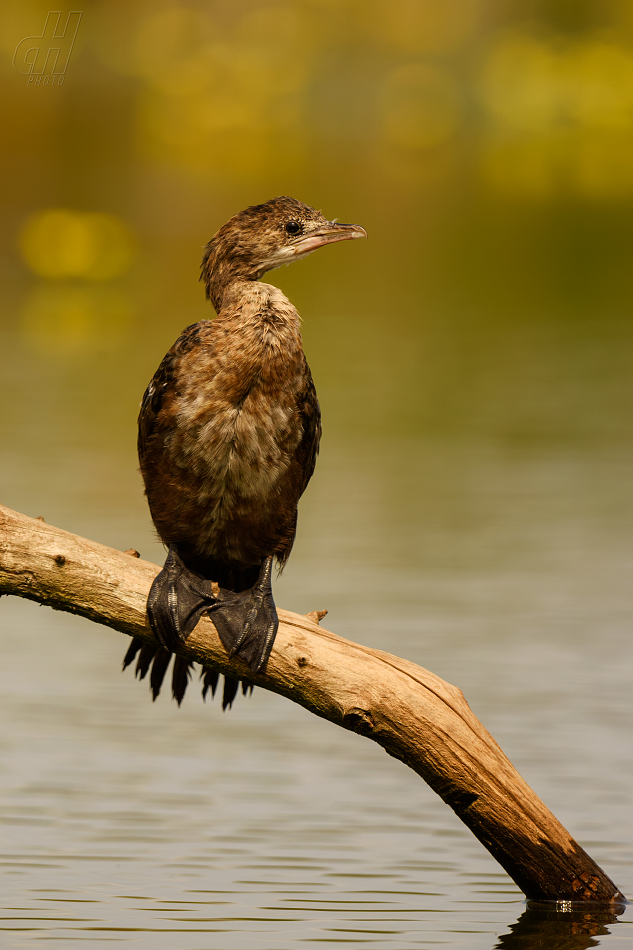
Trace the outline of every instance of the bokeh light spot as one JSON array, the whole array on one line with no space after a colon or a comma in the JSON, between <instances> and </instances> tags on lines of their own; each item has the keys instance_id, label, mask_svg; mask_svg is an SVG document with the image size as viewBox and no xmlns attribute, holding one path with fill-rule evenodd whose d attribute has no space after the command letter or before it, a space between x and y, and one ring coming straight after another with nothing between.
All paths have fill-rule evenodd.
<instances>
[{"instance_id":1,"label":"bokeh light spot","mask_svg":"<svg viewBox=\"0 0 633 950\"><path fill-rule=\"evenodd\" d=\"M598 128L633 129L633 52L613 43L591 41L577 44L564 58L564 77L567 81L567 92L569 103L569 113L572 119L581 124Z\"/></svg>"},{"instance_id":2,"label":"bokeh light spot","mask_svg":"<svg viewBox=\"0 0 633 950\"><path fill-rule=\"evenodd\" d=\"M612 198L633 193L633 166L629 158L633 129L633 50L595 35L573 40L561 37L534 37L520 31L500 35L489 52L481 75L480 96L489 121L482 151L482 169L485 179L503 192L535 196L574 192L593 198Z\"/></svg>"},{"instance_id":3,"label":"bokeh light spot","mask_svg":"<svg viewBox=\"0 0 633 950\"><path fill-rule=\"evenodd\" d=\"M511 34L500 39L489 54L483 72L480 90L483 103L494 122L512 129L540 131L555 124L560 112L558 61L555 52L544 42L522 34L515 35Z\"/></svg>"},{"instance_id":4,"label":"bokeh light spot","mask_svg":"<svg viewBox=\"0 0 633 950\"><path fill-rule=\"evenodd\" d=\"M112 215L99 213L83 213L60 209L48 209L36 213L28 219L22 229L19 240L20 250L25 261L34 273L47 278L81 277L93 280L108 280L118 276L128 270L135 256L135 242L127 226L118 218Z\"/></svg>"}]
</instances>

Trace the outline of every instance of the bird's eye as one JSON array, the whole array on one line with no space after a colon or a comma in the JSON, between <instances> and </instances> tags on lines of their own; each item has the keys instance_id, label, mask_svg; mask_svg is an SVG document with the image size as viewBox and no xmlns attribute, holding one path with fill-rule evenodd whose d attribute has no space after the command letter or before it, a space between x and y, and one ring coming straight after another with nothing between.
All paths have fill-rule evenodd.
<instances>
[{"instance_id":1,"label":"bird's eye","mask_svg":"<svg viewBox=\"0 0 633 950\"><path fill-rule=\"evenodd\" d=\"M301 227L299 223L295 221L289 221L286 225L286 229L287 233L291 235L295 235L299 233L301 229Z\"/></svg>"}]
</instances>

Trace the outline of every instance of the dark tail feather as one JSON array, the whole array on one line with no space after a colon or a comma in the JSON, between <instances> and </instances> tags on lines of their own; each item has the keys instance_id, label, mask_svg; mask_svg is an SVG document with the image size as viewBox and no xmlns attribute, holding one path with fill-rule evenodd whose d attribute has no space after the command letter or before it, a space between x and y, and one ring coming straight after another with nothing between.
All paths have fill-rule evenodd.
<instances>
[{"instance_id":1,"label":"dark tail feather","mask_svg":"<svg viewBox=\"0 0 633 950\"><path fill-rule=\"evenodd\" d=\"M173 654L159 645L145 642L134 636L123 660L123 670L130 666L138 654L135 672L135 676L141 680L145 678L151 666L150 687L154 702L160 693L171 658ZM174 661L172 680L172 693L178 704L182 702L190 680L193 663L176 654ZM251 695L255 684L246 680L241 680L225 675L222 702L223 711L231 707L241 684L243 695ZM217 688L220 674L216 671L208 668L203 668L200 675L203 680L202 696L204 700L209 692L214 698Z\"/></svg>"},{"instance_id":2,"label":"dark tail feather","mask_svg":"<svg viewBox=\"0 0 633 950\"><path fill-rule=\"evenodd\" d=\"M133 661L143 645L143 641L133 636L130 645L124 657L122 669L124 671Z\"/></svg>"},{"instance_id":3,"label":"dark tail feather","mask_svg":"<svg viewBox=\"0 0 633 950\"><path fill-rule=\"evenodd\" d=\"M144 643L141 648L136 667L135 672L136 677L140 679L144 679L148 671L150 665L155 655L160 648L158 645L148 643Z\"/></svg>"},{"instance_id":4,"label":"dark tail feather","mask_svg":"<svg viewBox=\"0 0 633 950\"><path fill-rule=\"evenodd\" d=\"M172 656L171 652L165 649L161 648L156 652L150 676L150 686L152 693L153 700L154 702L160 693L164 678Z\"/></svg>"},{"instance_id":5,"label":"dark tail feather","mask_svg":"<svg viewBox=\"0 0 633 950\"><path fill-rule=\"evenodd\" d=\"M206 695L210 689L212 698L214 697L218 683L219 675L217 671L206 668L203 668L201 672L201 676L204 680L202 692L202 697L206 702Z\"/></svg>"},{"instance_id":6,"label":"dark tail feather","mask_svg":"<svg viewBox=\"0 0 633 950\"><path fill-rule=\"evenodd\" d=\"M225 674L225 678L222 702L222 707L223 711L231 707L237 693L240 681Z\"/></svg>"},{"instance_id":7,"label":"dark tail feather","mask_svg":"<svg viewBox=\"0 0 633 950\"><path fill-rule=\"evenodd\" d=\"M172 680L172 693L179 706L185 694L191 675L192 662L176 654L174 661Z\"/></svg>"}]
</instances>

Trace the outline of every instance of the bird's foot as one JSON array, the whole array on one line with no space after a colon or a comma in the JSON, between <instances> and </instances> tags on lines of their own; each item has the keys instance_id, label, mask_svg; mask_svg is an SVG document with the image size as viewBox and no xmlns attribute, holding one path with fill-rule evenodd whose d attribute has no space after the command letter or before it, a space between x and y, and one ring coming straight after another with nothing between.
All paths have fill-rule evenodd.
<instances>
[{"instance_id":1,"label":"bird's foot","mask_svg":"<svg viewBox=\"0 0 633 950\"><path fill-rule=\"evenodd\" d=\"M247 662L254 673L259 672L265 665L269 657L279 625L278 617L272 594L271 578L272 570L272 557L266 557L262 563L258 580L254 587L239 593L220 589L220 595L215 604L208 609L223 644L231 656L238 655Z\"/></svg>"},{"instance_id":2,"label":"bird's foot","mask_svg":"<svg viewBox=\"0 0 633 950\"><path fill-rule=\"evenodd\" d=\"M213 583L187 568L180 557L176 545L172 544L163 568L153 582L147 601L147 609L150 625L158 641L166 650L173 651L185 641L204 613L210 614L222 642L230 656L238 655L247 662L254 673L260 671L268 660L279 624L271 587L272 557L264 558L257 582L253 588L237 593L217 587L213 588Z\"/></svg>"},{"instance_id":3,"label":"bird's foot","mask_svg":"<svg viewBox=\"0 0 633 950\"><path fill-rule=\"evenodd\" d=\"M153 581L147 601L147 610L151 628L160 644L166 649L173 652L185 641L198 622L203 613L214 607L219 601L213 590L212 582L189 570L180 557L176 545L171 544L163 568Z\"/></svg>"}]
</instances>

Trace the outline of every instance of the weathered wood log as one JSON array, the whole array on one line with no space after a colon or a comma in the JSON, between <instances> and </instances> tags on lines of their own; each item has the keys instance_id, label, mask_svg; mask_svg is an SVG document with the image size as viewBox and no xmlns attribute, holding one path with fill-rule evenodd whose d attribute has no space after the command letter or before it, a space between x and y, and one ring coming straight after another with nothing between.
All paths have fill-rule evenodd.
<instances>
[{"instance_id":1,"label":"weathered wood log","mask_svg":"<svg viewBox=\"0 0 633 950\"><path fill-rule=\"evenodd\" d=\"M472 712L459 689L411 662L346 640L318 626L318 615L302 616L279 609L280 629L265 672L253 677L241 659L229 659L209 618L200 622L181 651L182 655L232 676L253 679L257 685L283 695L321 717L376 741L389 753L416 771L462 820L531 900L616 903L624 900L617 887L573 839L528 786ZM148 589L159 568L152 563L77 536L0 506L0 593L21 596L58 609L76 613L130 635L153 641L145 610Z\"/></svg>"}]
</instances>

